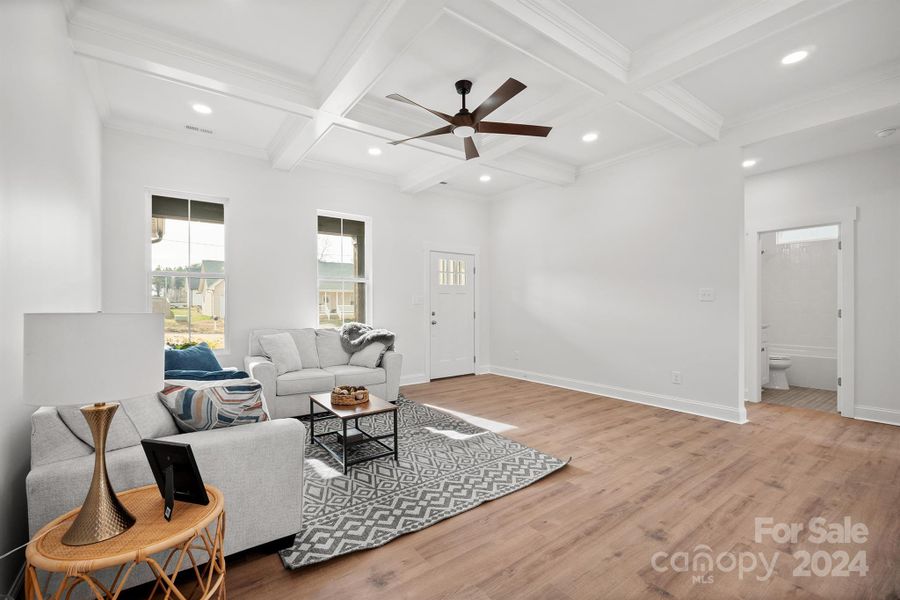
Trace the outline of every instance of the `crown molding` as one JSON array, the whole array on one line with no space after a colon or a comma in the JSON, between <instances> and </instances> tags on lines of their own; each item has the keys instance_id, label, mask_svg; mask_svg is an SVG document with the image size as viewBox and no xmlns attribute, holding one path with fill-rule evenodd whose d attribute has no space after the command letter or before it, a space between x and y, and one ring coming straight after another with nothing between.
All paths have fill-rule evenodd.
<instances>
[{"instance_id":1,"label":"crown molding","mask_svg":"<svg viewBox=\"0 0 900 600\"><path fill-rule=\"evenodd\" d=\"M595 172L626 162L650 155L664 150L683 145L676 140L665 140L665 141L640 148L612 157L580 167L577 174L578 178L591 173Z\"/></svg>"},{"instance_id":2,"label":"crown molding","mask_svg":"<svg viewBox=\"0 0 900 600\"><path fill-rule=\"evenodd\" d=\"M600 68L621 82L626 81L631 63L631 51L559 0L490 0L495 4L556 42L565 48Z\"/></svg>"},{"instance_id":3,"label":"crown molding","mask_svg":"<svg viewBox=\"0 0 900 600\"><path fill-rule=\"evenodd\" d=\"M147 123L115 115L111 115L102 122L105 128L184 144L207 149L226 152L266 161L268 160L268 155L265 149L257 148L237 142L221 139L207 134L184 131Z\"/></svg>"},{"instance_id":4,"label":"crown molding","mask_svg":"<svg viewBox=\"0 0 900 600\"><path fill-rule=\"evenodd\" d=\"M644 92L643 95L655 102L684 121L707 135L713 140L718 140L724 120L723 116L715 111L679 84L672 82L663 84Z\"/></svg>"}]
</instances>

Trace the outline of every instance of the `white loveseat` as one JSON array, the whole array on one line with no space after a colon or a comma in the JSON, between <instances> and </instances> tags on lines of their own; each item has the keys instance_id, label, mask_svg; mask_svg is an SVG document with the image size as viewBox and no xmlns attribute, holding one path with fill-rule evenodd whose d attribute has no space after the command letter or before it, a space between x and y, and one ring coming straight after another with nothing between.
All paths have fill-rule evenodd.
<instances>
[{"instance_id":1,"label":"white loveseat","mask_svg":"<svg viewBox=\"0 0 900 600\"><path fill-rule=\"evenodd\" d=\"M390 401L397 400L403 356L395 351L387 351L378 366L371 368L349 365L351 355L343 350L337 329L263 329L251 331L250 338L249 354L244 361L245 369L250 375L262 383L269 413L274 418L282 418L302 416L309 414L309 394L330 392L337 385L366 386L372 394ZM287 332L292 336L300 355L302 369L278 375L274 364L266 356L259 342L261 336Z\"/></svg>"}]
</instances>

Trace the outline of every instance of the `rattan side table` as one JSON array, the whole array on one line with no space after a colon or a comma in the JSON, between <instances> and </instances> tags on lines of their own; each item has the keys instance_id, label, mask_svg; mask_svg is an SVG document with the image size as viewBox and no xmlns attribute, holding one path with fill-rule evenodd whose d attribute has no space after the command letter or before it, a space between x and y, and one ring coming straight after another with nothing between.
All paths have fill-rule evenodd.
<instances>
[{"instance_id":1,"label":"rattan side table","mask_svg":"<svg viewBox=\"0 0 900 600\"><path fill-rule=\"evenodd\" d=\"M50 598L67 598L71 590L80 585L87 586L98 600L118 598L134 568L141 563L146 563L158 578L149 597L160 593L166 598L187 599L175 584L179 573L186 564L191 564L184 572L185 576L194 575L196 583L191 596L206 600L213 598L225 598L225 563L223 547L225 520L223 493L213 486L205 485L211 503L206 506L177 502L171 522L163 518L163 501L156 485L127 490L117 497L138 521L124 533L105 541L85 546L66 546L60 541L79 509L71 511L48 524L34 537L38 540L27 547L26 600L43 599L48 592ZM51 590L41 590L37 569L62 574L62 581ZM113 581L108 587L96 579L92 573L109 567L118 568ZM210 559L205 565L197 563L196 551L204 552ZM166 552L161 564L152 555Z\"/></svg>"}]
</instances>

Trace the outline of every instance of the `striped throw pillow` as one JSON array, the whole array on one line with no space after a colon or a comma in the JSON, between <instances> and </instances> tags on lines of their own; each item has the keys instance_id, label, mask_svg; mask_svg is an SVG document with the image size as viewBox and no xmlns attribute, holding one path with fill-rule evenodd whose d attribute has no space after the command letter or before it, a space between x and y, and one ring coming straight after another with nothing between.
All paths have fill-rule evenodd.
<instances>
[{"instance_id":1,"label":"striped throw pillow","mask_svg":"<svg viewBox=\"0 0 900 600\"><path fill-rule=\"evenodd\" d=\"M164 389L157 394L160 400L172 414L181 432L201 431L265 421L269 420L262 392L262 384L250 377L242 379L232 379L221 381L202 381L183 379L166 379Z\"/></svg>"}]
</instances>

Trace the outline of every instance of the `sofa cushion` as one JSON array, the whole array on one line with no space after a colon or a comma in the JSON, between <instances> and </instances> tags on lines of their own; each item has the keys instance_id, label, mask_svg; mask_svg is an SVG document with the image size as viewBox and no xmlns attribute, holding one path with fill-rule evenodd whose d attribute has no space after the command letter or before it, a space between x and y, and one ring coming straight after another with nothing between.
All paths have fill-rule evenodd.
<instances>
[{"instance_id":1,"label":"sofa cushion","mask_svg":"<svg viewBox=\"0 0 900 600\"><path fill-rule=\"evenodd\" d=\"M307 393L315 393L329 391L335 386L335 379L333 374L325 370L319 369L304 369L284 374L277 377L276 382L276 394L280 396Z\"/></svg>"},{"instance_id":2,"label":"sofa cushion","mask_svg":"<svg viewBox=\"0 0 900 600\"><path fill-rule=\"evenodd\" d=\"M320 366L316 343L316 333L315 329L308 328L306 329L263 329L251 331L249 352L251 356L265 356L266 354L258 340L263 336L285 332L290 334L294 340L298 350L303 368L319 368Z\"/></svg>"},{"instance_id":3,"label":"sofa cushion","mask_svg":"<svg viewBox=\"0 0 900 600\"><path fill-rule=\"evenodd\" d=\"M170 349L165 350L165 370L188 369L192 370L215 371L221 370L222 368L211 348L204 341L199 344L182 350Z\"/></svg>"},{"instance_id":4,"label":"sofa cushion","mask_svg":"<svg viewBox=\"0 0 900 600\"><path fill-rule=\"evenodd\" d=\"M363 386L383 383L387 380L384 368L369 368L357 366L345 365L335 365L324 369L334 375L336 386L344 385L359 386Z\"/></svg>"},{"instance_id":5,"label":"sofa cushion","mask_svg":"<svg viewBox=\"0 0 900 600\"><path fill-rule=\"evenodd\" d=\"M126 412L120 407L115 412L108 432L106 450L111 451L140 444L141 436ZM93 437L87 422L78 406L60 406L56 408L61 419L77 438L94 449Z\"/></svg>"},{"instance_id":6,"label":"sofa cushion","mask_svg":"<svg viewBox=\"0 0 900 600\"><path fill-rule=\"evenodd\" d=\"M260 336L259 341L266 355L275 365L277 374L281 375L288 372L297 371L303 368L301 357L293 337L287 331L282 333Z\"/></svg>"},{"instance_id":7,"label":"sofa cushion","mask_svg":"<svg viewBox=\"0 0 900 600\"><path fill-rule=\"evenodd\" d=\"M120 410L124 410L132 422L141 438L148 438L152 439L170 435L178 434L179 430L171 414L158 400L155 394L143 396L122 401Z\"/></svg>"},{"instance_id":8,"label":"sofa cushion","mask_svg":"<svg viewBox=\"0 0 900 600\"><path fill-rule=\"evenodd\" d=\"M379 342L372 342L364 348L354 353L350 358L349 365L370 368L375 368L380 365L381 360L384 354L387 350L387 346L383 343Z\"/></svg>"},{"instance_id":9,"label":"sofa cushion","mask_svg":"<svg viewBox=\"0 0 900 600\"><path fill-rule=\"evenodd\" d=\"M345 351L342 346L340 336L338 330L319 329L316 333L316 343L318 352L320 368L324 368L337 365L347 365L351 355Z\"/></svg>"}]
</instances>

